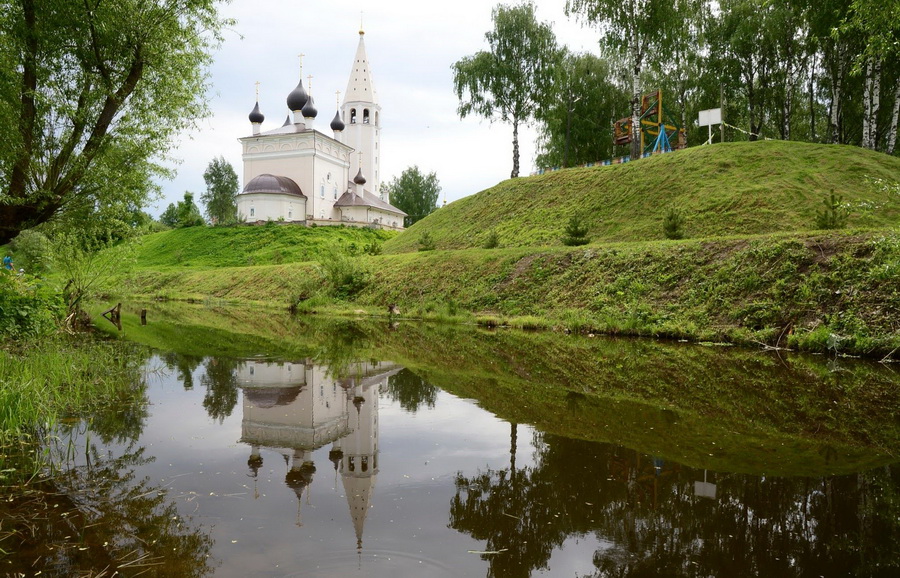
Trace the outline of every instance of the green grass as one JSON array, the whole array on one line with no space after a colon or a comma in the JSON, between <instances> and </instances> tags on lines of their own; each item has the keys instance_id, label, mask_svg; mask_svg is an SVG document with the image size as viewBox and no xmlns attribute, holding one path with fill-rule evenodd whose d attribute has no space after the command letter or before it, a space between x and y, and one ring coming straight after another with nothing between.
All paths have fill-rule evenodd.
<instances>
[{"instance_id":1,"label":"green grass","mask_svg":"<svg viewBox=\"0 0 900 578\"><path fill-rule=\"evenodd\" d=\"M806 231L814 228L816 212L822 209L822 201L833 189L850 208L849 228L882 228L900 221L900 192L876 185L875 179L896 184L900 179L900 159L856 147L819 145L780 141L748 142L697 147L621 165L569 169L536 176L508 180L479 193L449 204L384 244L386 253L417 251L420 236L427 231L439 249L479 248L495 233L501 247L561 245L568 219L577 214L588 227L588 237L595 243L664 239L663 222L668 211L675 207L684 217L683 233L690 238Z\"/></svg>"},{"instance_id":2,"label":"green grass","mask_svg":"<svg viewBox=\"0 0 900 578\"><path fill-rule=\"evenodd\" d=\"M74 338L61 335L20 345L7 344L0 352L0 439L7 442L51 429L61 419L73 417L82 418L116 406L122 411L126 406L143 404L143 382L139 368L145 358L136 353L137 348L127 343L98 340L82 336Z\"/></svg>"},{"instance_id":3,"label":"green grass","mask_svg":"<svg viewBox=\"0 0 900 578\"><path fill-rule=\"evenodd\" d=\"M227 267L244 267L260 265L276 265L314 260L324 248L335 243L351 251L362 253L365 245L372 243L382 243L397 233L387 231L347 227L305 227L274 224L265 226L192 227L151 234L143 237L135 255L137 269L168 270L200 269Z\"/></svg>"}]
</instances>

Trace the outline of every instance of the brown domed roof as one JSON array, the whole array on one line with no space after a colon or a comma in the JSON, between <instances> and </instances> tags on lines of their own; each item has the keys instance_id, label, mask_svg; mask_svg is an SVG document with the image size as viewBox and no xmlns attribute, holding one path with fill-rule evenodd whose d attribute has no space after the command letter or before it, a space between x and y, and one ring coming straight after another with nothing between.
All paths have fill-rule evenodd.
<instances>
[{"instance_id":1,"label":"brown domed roof","mask_svg":"<svg viewBox=\"0 0 900 578\"><path fill-rule=\"evenodd\" d=\"M251 193L267 193L286 194L298 196L306 198L295 181L287 177L268 174L262 174L251 179L243 189L242 194Z\"/></svg>"}]
</instances>

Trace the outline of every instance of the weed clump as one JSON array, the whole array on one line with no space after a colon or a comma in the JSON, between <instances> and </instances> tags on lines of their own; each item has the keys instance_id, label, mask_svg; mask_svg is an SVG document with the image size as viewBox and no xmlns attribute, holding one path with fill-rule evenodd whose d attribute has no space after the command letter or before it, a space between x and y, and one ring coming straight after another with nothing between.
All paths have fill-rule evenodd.
<instances>
[{"instance_id":1,"label":"weed clump","mask_svg":"<svg viewBox=\"0 0 900 578\"><path fill-rule=\"evenodd\" d=\"M495 230L491 230L489 233L482 246L485 249L493 249L499 247L499 236Z\"/></svg>"}]
</instances>

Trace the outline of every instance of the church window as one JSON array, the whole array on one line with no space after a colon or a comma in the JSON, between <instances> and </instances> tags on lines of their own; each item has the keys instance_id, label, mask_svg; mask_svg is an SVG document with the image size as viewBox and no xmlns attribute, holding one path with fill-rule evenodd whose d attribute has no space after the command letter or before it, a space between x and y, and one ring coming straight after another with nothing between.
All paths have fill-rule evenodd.
<instances>
[{"instance_id":1,"label":"church window","mask_svg":"<svg viewBox=\"0 0 900 578\"><path fill-rule=\"evenodd\" d=\"M368 471L368 456L362 456L361 459L361 469L364 473Z\"/></svg>"},{"instance_id":2,"label":"church window","mask_svg":"<svg viewBox=\"0 0 900 578\"><path fill-rule=\"evenodd\" d=\"M363 122L364 124L368 124L370 122L369 111L368 109L364 109L363 112Z\"/></svg>"},{"instance_id":3,"label":"church window","mask_svg":"<svg viewBox=\"0 0 900 578\"><path fill-rule=\"evenodd\" d=\"M323 198L324 198L325 194L325 187L323 183L320 188L320 197Z\"/></svg>"},{"instance_id":4,"label":"church window","mask_svg":"<svg viewBox=\"0 0 900 578\"><path fill-rule=\"evenodd\" d=\"M255 210L252 206L250 209L250 217L254 217L255 215Z\"/></svg>"},{"instance_id":5,"label":"church window","mask_svg":"<svg viewBox=\"0 0 900 578\"><path fill-rule=\"evenodd\" d=\"M376 110L375 117L375 125L378 126L379 124L379 114ZM377 144L376 142L376 146L377 148Z\"/></svg>"},{"instance_id":6,"label":"church window","mask_svg":"<svg viewBox=\"0 0 900 578\"><path fill-rule=\"evenodd\" d=\"M355 470L355 458L354 456L350 456L348 460L348 468L350 472L354 472Z\"/></svg>"},{"instance_id":7,"label":"church window","mask_svg":"<svg viewBox=\"0 0 900 578\"><path fill-rule=\"evenodd\" d=\"M288 219L291 220L292 218L292 210L289 209L288 214Z\"/></svg>"},{"instance_id":8,"label":"church window","mask_svg":"<svg viewBox=\"0 0 900 578\"><path fill-rule=\"evenodd\" d=\"M334 200L337 200L338 196L338 193L336 185L333 189L333 196Z\"/></svg>"},{"instance_id":9,"label":"church window","mask_svg":"<svg viewBox=\"0 0 900 578\"><path fill-rule=\"evenodd\" d=\"M329 182L331 181L331 174L329 171L326 176L326 181Z\"/></svg>"},{"instance_id":10,"label":"church window","mask_svg":"<svg viewBox=\"0 0 900 578\"><path fill-rule=\"evenodd\" d=\"M354 108L350 110L350 123L355 125L356 121L356 112L355 108Z\"/></svg>"}]
</instances>

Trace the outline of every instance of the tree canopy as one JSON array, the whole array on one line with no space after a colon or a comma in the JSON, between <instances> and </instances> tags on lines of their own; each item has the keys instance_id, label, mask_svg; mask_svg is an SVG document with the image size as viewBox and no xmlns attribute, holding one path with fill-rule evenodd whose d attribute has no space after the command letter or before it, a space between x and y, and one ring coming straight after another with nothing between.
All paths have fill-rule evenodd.
<instances>
[{"instance_id":1,"label":"tree canopy","mask_svg":"<svg viewBox=\"0 0 900 578\"><path fill-rule=\"evenodd\" d=\"M0 244L10 241L20 231L45 222L64 209L112 204L140 206L157 190L153 179L170 173L161 164L172 145L172 137L205 114L206 69L225 21L218 15L218 0L118 0L109 3L96 0L2 0L0 7L0 111L7 120L0 129Z\"/></svg>"},{"instance_id":2,"label":"tree canopy","mask_svg":"<svg viewBox=\"0 0 900 578\"><path fill-rule=\"evenodd\" d=\"M193 194L185 191L183 200L176 204L170 203L164 212L160 215L160 222L170 227L179 228L204 225L204 221L199 209L193 200Z\"/></svg>"},{"instance_id":3,"label":"tree canopy","mask_svg":"<svg viewBox=\"0 0 900 578\"><path fill-rule=\"evenodd\" d=\"M205 205L205 213L211 223L221 225L234 223L237 219L237 212L236 197L239 191L239 184L238 177L233 167L222 155L213 159L209 164L203 175L206 186L206 191L202 193L200 199Z\"/></svg>"},{"instance_id":4,"label":"tree canopy","mask_svg":"<svg viewBox=\"0 0 900 578\"><path fill-rule=\"evenodd\" d=\"M437 201L441 188L435 172L423 174L417 166L412 166L403 171L401 175L382 185L383 192L389 195L390 203L408 214L404 219L404 226L409 226L433 212L437 207Z\"/></svg>"},{"instance_id":5,"label":"tree canopy","mask_svg":"<svg viewBox=\"0 0 900 578\"><path fill-rule=\"evenodd\" d=\"M511 123L513 128L513 158L512 179L520 174L518 132L520 125L532 120L539 105L547 95L558 50L555 36L549 24L536 21L534 3L528 2L518 6L497 5L492 14L494 28L485 35L490 49L462 58L452 66L455 90L459 100L458 113L463 118L473 113L486 118Z\"/></svg>"}]
</instances>

